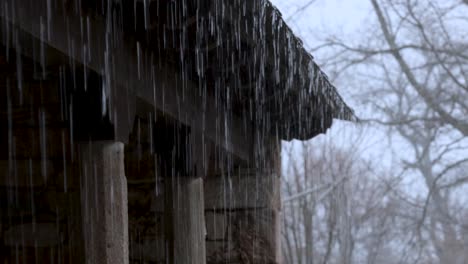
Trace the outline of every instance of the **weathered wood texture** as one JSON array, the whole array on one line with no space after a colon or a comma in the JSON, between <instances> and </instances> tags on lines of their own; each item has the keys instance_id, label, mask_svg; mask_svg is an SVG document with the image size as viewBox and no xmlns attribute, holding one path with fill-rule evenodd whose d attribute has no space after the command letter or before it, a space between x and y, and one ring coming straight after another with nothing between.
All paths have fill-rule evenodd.
<instances>
[{"instance_id":1,"label":"weathered wood texture","mask_svg":"<svg viewBox=\"0 0 468 264\"><path fill-rule=\"evenodd\" d=\"M127 198L127 184L124 169L124 144L116 142L104 142L92 142L80 145L81 180L82 184L81 197L82 204L81 206L83 223L82 225L85 244L86 264L92 264L105 263L112 264L129 264L128 245L128 221Z\"/></svg>"},{"instance_id":2,"label":"weathered wood texture","mask_svg":"<svg viewBox=\"0 0 468 264\"><path fill-rule=\"evenodd\" d=\"M279 178L266 174L251 174L251 172L239 172L232 175L216 177L207 179L206 183L205 206L206 210L220 210L225 209L229 210L240 209L271 208L276 208L278 205L279 190L275 188L278 184Z\"/></svg>"},{"instance_id":3,"label":"weathered wood texture","mask_svg":"<svg viewBox=\"0 0 468 264\"><path fill-rule=\"evenodd\" d=\"M14 16L24 18L19 20L12 20L10 16L4 15L10 11L0 12L3 23L17 26L19 30L28 34L63 53L77 62L99 73L107 83L106 92L109 102L109 112L113 114L113 119L116 139L127 141L129 132L132 128L135 109L136 97L140 98L166 114L191 127L195 130L206 135L207 139L225 149L229 152L246 160L250 159L252 127L250 123L236 116L217 109L217 100L211 95L200 95L199 88L194 82L182 76L170 66L161 64L153 59L155 55L144 48L136 41L130 41L131 36L126 36L122 30L106 25L104 19L92 16L86 18L90 26L85 35L81 34L83 19L80 15L59 5L53 6L54 16L49 16L47 3L27 0L17 0L10 3L15 12ZM48 27L45 38L42 20L43 16L49 18ZM92 56L82 56L92 52Z\"/></svg>"},{"instance_id":4,"label":"weathered wood texture","mask_svg":"<svg viewBox=\"0 0 468 264\"><path fill-rule=\"evenodd\" d=\"M202 264L206 263L205 234L206 233L205 226L204 205L203 201L204 197L203 179L199 178L177 177L172 184L173 209L172 207L173 217L174 255L174 264L181 264L189 263L193 264Z\"/></svg>"},{"instance_id":5,"label":"weathered wood texture","mask_svg":"<svg viewBox=\"0 0 468 264\"><path fill-rule=\"evenodd\" d=\"M206 179L205 197L207 236L207 263L280 263L279 226L280 203L279 182L278 174L271 172L261 172L249 171L239 171L230 176L210 177Z\"/></svg>"},{"instance_id":6,"label":"weathered wood texture","mask_svg":"<svg viewBox=\"0 0 468 264\"><path fill-rule=\"evenodd\" d=\"M67 114L63 107L63 99L57 75L38 76L36 62L11 49L2 46L0 53L0 198L0 263L83 263L81 220L79 186L78 173L74 173L72 156L73 144L70 131L68 127L70 123L65 121ZM21 51L29 49L26 42ZM6 38L1 38L0 42L5 43Z\"/></svg>"},{"instance_id":7,"label":"weathered wood texture","mask_svg":"<svg viewBox=\"0 0 468 264\"><path fill-rule=\"evenodd\" d=\"M25 224L15 225L5 232L4 237L4 241L5 245L9 246L13 246L20 245L27 247L53 247L57 245L62 242L60 236L59 232L56 225L52 223L39 223L35 224Z\"/></svg>"},{"instance_id":8,"label":"weathered wood texture","mask_svg":"<svg viewBox=\"0 0 468 264\"><path fill-rule=\"evenodd\" d=\"M143 263L147 262L152 263L166 263L166 252L167 244L164 229L164 190L161 186L155 187L163 184L162 180L157 182L141 182L128 184L129 236L129 251L130 263ZM155 190L157 188L157 195Z\"/></svg>"}]
</instances>

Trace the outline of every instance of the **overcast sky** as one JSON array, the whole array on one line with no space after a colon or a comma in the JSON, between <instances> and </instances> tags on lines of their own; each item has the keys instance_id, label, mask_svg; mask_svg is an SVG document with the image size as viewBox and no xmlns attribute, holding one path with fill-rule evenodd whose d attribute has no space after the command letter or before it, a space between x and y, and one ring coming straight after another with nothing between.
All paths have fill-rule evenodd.
<instances>
[{"instance_id":1,"label":"overcast sky","mask_svg":"<svg viewBox=\"0 0 468 264\"><path fill-rule=\"evenodd\" d=\"M308 4L312 0L272 0L271 2L280 10L284 18L297 35L299 35L307 45L313 45L310 41L312 40L311 36L315 31L319 32L323 30L330 30L337 33L344 34L350 34L359 30L365 22L370 13L370 4L368 0L316 0L302 12L297 13L297 11Z\"/></svg>"}]
</instances>

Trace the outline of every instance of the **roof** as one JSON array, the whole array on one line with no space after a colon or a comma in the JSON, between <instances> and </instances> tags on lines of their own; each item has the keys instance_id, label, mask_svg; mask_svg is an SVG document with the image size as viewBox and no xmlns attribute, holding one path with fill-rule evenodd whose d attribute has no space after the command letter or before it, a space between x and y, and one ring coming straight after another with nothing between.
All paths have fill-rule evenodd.
<instances>
[{"instance_id":1,"label":"roof","mask_svg":"<svg viewBox=\"0 0 468 264\"><path fill-rule=\"evenodd\" d=\"M277 102L277 104L283 106L276 113L278 124L278 129L283 139L309 139L320 133L323 133L331 126L333 118L354 121L356 120L353 110L346 104L327 76L320 68L314 60L312 55L307 52L299 38L295 36L293 32L282 18L281 13L269 2L264 2L269 18L266 23L272 25L267 27L267 38L277 46L283 47L283 51L278 52L280 58L287 67L284 73L286 81L281 82L284 94L283 103ZM284 67L279 64L279 68Z\"/></svg>"},{"instance_id":2,"label":"roof","mask_svg":"<svg viewBox=\"0 0 468 264\"><path fill-rule=\"evenodd\" d=\"M223 141L219 135L239 137L235 142L243 142L242 138L253 134L248 129L274 135L281 139L307 139L324 132L331 126L333 118L352 120L354 116L353 112L345 103L329 80L283 20L280 13L268 0L227 0L223 1L195 0L166 1L146 0L95 1L89 0L65 1L63 5L48 6L44 1L16 0L9 3L15 15L2 12L3 20L16 24L24 31L70 57L102 76L109 109L111 116L119 116L122 120L114 122L127 134L133 125L133 114L138 106L137 98L175 117L190 126L197 126L200 131L209 131L211 139ZM238 133L230 133L226 127L236 127ZM23 19L14 20L15 16Z\"/></svg>"},{"instance_id":3,"label":"roof","mask_svg":"<svg viewBox=\"0 0 468 264\"><path fill-rule=\"evenodd\" d=\"M179 29L176 34L186 37L187 49L195 52L182 55L180 59L189 61L191 56L196 57L193 72L185 68L186 74L202 85L208 83L208 91L214 87L214 94L222 94L218 98L223 100L223 93L231 93L231 97L240 99L231 101L233 111L245 118L250 117L242 111L254 108L255 115L251 118L260 128L285 140L296 139L308 139L326 131L331 126L333 118L348 120L356 119L352 110L348 107L329 80L327 76L314 61L312 56L305 50L300 39L295 35L282 18L281 14L269 1L263 0L242 1L238 0L228 1L179 1L183 4L170 4L156 13L159 20L169 13L168 20L177 25L171 27ZM176 16L172 15L178 9L183 10ZM195 36L190 37L191 32L196 32ZM193 44L188 39L196 39Z\"/></svg>"},{"instance_id":4,"label":"roof","mask_svg":"<svg viewBox=\"0 0 468 264\"><path fill-rule=\"evenodd\" d=\"M235 54L225 56L229 58L234 57L241 69L237 72L232 72L227 76L236 79L243 79L242 71L250 72L251 76L239 87L250 86L250 100L254 100L257 106L257 122L261 120L267 123L265 127L280 138L285 140L298 139L309 139L320 133L324 133L331 125L333 118L348 120L356 120L353 111L344 101L326 75L315 62L312 57L304 48L301 41L288 26L282 18L281 14L269 1L263 0L243 1L236 0L218 2L198 11L197 16L214 21L215 27L212 34L224 40L217 48L221 50L226 49L236 50ZM222 67L225 58L221 57L213 64ZM199 9L201 3L206 3L210 1L197 1ZM228 41L234 37L234 41ZM214 24L210 22L207 26Z\"/></svg>"}]
</instances>

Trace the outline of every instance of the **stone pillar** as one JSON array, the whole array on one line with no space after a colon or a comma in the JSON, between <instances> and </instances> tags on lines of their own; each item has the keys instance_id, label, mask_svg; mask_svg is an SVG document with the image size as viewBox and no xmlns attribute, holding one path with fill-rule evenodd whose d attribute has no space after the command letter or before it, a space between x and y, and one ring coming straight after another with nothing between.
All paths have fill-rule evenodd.
<instances>
[{"instance_id":1,"label":"stone pillar","mask_svg":"<svg viewBox=\"0 0 468 264\"><path fill-rule=\"evenodd\" d=\"M172 185L172 206L173 228L174 264L206 264L205 245L205 237L206 231L205 227L204 208L203 179L199 178L181 177L174 177Z\"/></svg>"},{"instance_id":2,"label":"stone pillar","mask_svg":"<svg viewBox=\"0 0 468 264\"><path fill-rule=\"evenodd\" d=\"M81 208L83 237L85 244L85 256L87 264L129 264L128 247L128 220L127 197L127 184L124 169L124 144L118 142L106 141L83 143L79 148L79 157L81 165L80 180Z\"/></svg>"}]
</instances>

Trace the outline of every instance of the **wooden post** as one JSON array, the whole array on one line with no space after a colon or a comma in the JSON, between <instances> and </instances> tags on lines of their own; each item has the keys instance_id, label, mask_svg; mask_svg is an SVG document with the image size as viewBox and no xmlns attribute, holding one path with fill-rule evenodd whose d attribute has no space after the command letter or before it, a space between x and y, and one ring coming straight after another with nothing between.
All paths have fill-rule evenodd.
<instances>
[{"instance_id":1,"label":"wooden post","mask_svg":"<svg viewBox=\"0 0 468 264\"><path fill-rule=\"evenodd\" d=\"M103 263L112 264L129 264L128 247L128 220L127 197L127 184L124 169L124 146L122 143L109 141L101 141L99 142L91 142L80 145L81 179L81 192L82 229L85 246L86 264L99 264Z\"/></svg>"},{"instance_id":2,"label":"wooden post","mask_svg":"<svg viewBox=\"0 0 468 264\"><path fill-rule=\"evenodd\" d=\"M252 168L237 169L231 174L210 177L206 178L205 187L205 205L207 217L207 258L211 261L217 263L282 263L280 241L280 216L281 212L280 197L280 161L279 142L265 143L256 154L259 160L255 162L256 167Z\"/></svg>"},{"instance_id":3,"label":"wooden post","mask_svg":"<svg viewBox=\"0 0 468 264\"><path fill-rule=\"evenodd\" d=\"M203 191L203 179L199 178L181 177L173 177L172 192L173 206L172 210L173 214L174 256L173 260L175 264L206 264L205 239L204 198Z\"/></svg>"}]
</instances>

